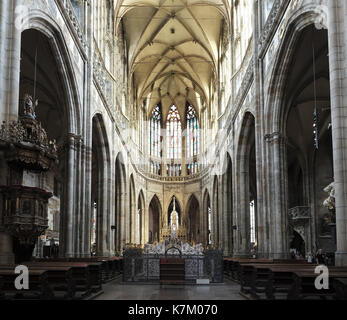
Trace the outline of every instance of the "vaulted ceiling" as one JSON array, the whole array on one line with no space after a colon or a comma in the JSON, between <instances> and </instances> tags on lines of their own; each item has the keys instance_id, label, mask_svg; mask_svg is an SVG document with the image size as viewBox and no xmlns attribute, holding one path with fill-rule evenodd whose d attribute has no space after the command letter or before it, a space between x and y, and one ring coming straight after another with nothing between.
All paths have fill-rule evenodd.
<instances>
[{"instance_id":1,"label":"vaulted ceiling","mask_svg":"<svg viewBox=\"0 0 347 320\"><path fill-rule=\"evenodd\" d=\"M219 46L223 29L230 27L230 18L227 0L144 0L140 1L132 0L119 1L117 12L118 24L122 23L125 38L127 46L130 76L136 98L139 103L146 99L150 110L161 100L165 114L173 103L177 106L183 114L187 100L198 108L204 103L208 105L212 96L211 84L216 82L218 70Z\"/></svg>"}]
</instances>

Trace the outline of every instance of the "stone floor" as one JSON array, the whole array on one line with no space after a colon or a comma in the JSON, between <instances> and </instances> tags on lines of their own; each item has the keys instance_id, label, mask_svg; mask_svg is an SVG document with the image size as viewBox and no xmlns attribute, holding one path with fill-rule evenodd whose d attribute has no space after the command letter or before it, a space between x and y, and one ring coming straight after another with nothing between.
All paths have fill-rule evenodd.
<instances>
[{"instance_id":1,"label":"stone floor","mask_svg":"<svg viewBox=\"0 0 347 320\"><path fill-rule=\"evenodd\" d=\"M245 298L239 294L240 286L226 279L224 284L210 285L201 285L197 286L189 285L165 285L161 286L156 284L125 284L121 282L121 279L119 279L103 285L103 289L104 293L95 298L95 300L245 300Z\"/></svg>"}]
</instances>

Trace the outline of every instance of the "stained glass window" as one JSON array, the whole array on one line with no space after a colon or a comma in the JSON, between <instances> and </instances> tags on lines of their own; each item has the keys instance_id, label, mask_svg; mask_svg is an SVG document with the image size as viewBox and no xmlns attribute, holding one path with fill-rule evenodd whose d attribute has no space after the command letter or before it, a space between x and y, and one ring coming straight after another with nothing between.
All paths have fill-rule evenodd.
<instances>
[{"instance_id":1,"label":"stained glass window","mask_svg":"<svg viewBox=\"0 0 347 320\"><path fill-rule=\"evenodd\" d=\"M162 120L162 116L161 105L157 105L154 109L151 116L150 123L150 133L149 137L150 155L152 159L151 164L151 172L154 174L161 174L161 169L160 165L161 161L160 159L162 155L162 141L161 136Z\"/></svg>"},{"instance_id":2,"label":"stained glass window","mask_svg":"<svg viewBox=\"0 0 347 320\"><path fill-rule=\"evenodd\" d=\"M172 160L181 159L182 153L182 128L180 116L177 108L174 104L170 110L168 115L166 127L167 133L167 158Z\"/></svg>"},{"instance_id":3,"label":"stained glass window","mask_svg":"<svg viewBox=\"0 0 347 320\"><path fill-rule=\"evenodd\" d=\"M159 105L157 106L156 106L152 113L151 119L150 124L151 122L150 139L150 146L151 150L150 151L150 155L154 157L161 157L161 123L162 117L161 106Z\"/></svg>"},{"instance_id":4,"label":"stained glass window","mask_svg":"<svg viewBox=\"0 0 347 320\"><path fill-rule=\"evenodd\" d=\"M255 224L255 202L254 200L250 202L250 239L252 244L253 242L253 245L256 241Z\"/></svg>"},{"instance_id":5,"label":"stained glass window","mask_svg":"<svg viewBox=\"0 0 347 320\"><path fill-rule=\"evenodd\" d=\"M212 211L210 207L208 207L208 243L209 245L212 244Z\"/></svg>"},{"instance_id":6,"label":"stained glass window","mask_svg":"<svg viewBox=\"0 0 347 320\"><path fill-rule=\"evenodd\" d=\"M187 173L192 174L197 173L199 169L199 164L196 159L199 154L200 146L200 129L198 117L194 107L187 103L186 114L187 127L186 146L186 156L188 165L187 166Z\"/></svg>"}]
</instances>

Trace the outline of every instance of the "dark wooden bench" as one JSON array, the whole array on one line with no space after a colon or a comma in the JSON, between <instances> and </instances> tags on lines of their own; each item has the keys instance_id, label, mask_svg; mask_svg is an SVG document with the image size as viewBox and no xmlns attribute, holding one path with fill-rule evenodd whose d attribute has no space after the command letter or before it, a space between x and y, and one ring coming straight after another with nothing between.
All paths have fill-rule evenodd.
<instances>
[{"instance_id":1,"label":"dark wooden bench","mask_svg":"<svg viewBox=\"0 0 347 320\"><path fill-rule=\"evenodd\" d=\"M101 284L112 280L116 277L122 273L123 267L123 259L120 257L91 257L89 258L66 258L44 259L36 259L35 262L45 262L70 263L85 263L89 265L90 276L92 285L92 291L98 291L102 289ZM98 263L100 265L100 271Z\"/></svg>"},{"instance_id":2,"label":"dark wooden bench","mask_svg":"<svg viewBox=\"0 0 347 320\"><path fill-rule=\"evenodd\" d=\"M309 268L313 270L312 265L301 263L297 264L291 263L287 264L267 263L263 260L262 263L239 263L239 277L241 288L241 292L251 294L253 298L258 299L262 298L260 294L265 294L267 299L274 299L275 292L281 292L283 288L288 291L288 287L292 284L292 270L299 270L303 269L305 270Z\"/></svg>"},{"instance_id":3,"label":"dark wooden bench","mask_svg":"<svg viewBox=\"0 0 347 320\"><path fill-rule=\"evenodd\" d=\"M75 298L83 298L91 294L92 290L92 282L90 274L90 270L87 263L66 262L62 262L54 261L56 262L47 261L43 262L34 261L26 264L30 266L35 266L43 268L59 268L57 267L66 268L71 268L71 277L74 283Z\"/></svg>"},{"instance_id":4,"label":"dark wooden bench","mask_svg":"<svg viewBox=\"0 0 347 320\"><path fill-rule=\"evenodd\" d=\"M50 299L54 296L48 282L48 277L47 270L38 269L34 270L29 270L29 290L17 290L15 287L15 280L20 275L15 273L15 267L5 266L0 266L0 276L2 280L1 299L36 299L45 300Z\"/></svg>"},{"instance_id":5,"label":"dark wooden bench","mask_svg":"<svg viewBox=\"0 0 347 320\"><path fill-rule=\"evenodd\" d=\"M88 263L91 262L96 262L101 263L101 278L103 283L105 283L114 279L115 278L116 270L115 266L114 265L114 261L110 258L96 257L94 258L72 259L69 260L73 261L79 261Z\"/></svg>"},{"instance_id":6,"label":"dark wooden bench","mask_svg":"<svg viewBox=\"0 0 347 320\"><path fill-rule=\"evenodd\" d=\"M103 275L104 282L110 281L114 279L119 275L121 274L122 270L122 258L116 257L96 257L97 261L102 262L104 265L103 269L104 273L104 277Z\"/></svg>"},{"instance_id":7,"label":"dark wooden bench","mask_svg":"<svg viewBox=\"0 0 347 320\"><path fill-rule=\"evenodd\" d=\"M225 267L227 271L227 275L233 279L235 281L241 281L240 276L240 266L243 264L251 264L255 263L260 264L265 263L267 264L272 263L272 260L266 259L254 259L234 258L226 258L225 260L224 258Z\"/></svg>"},{"instance_id":8,"label":"dark wooden bench","mask_svg":"<svg viewBox=\"0 0 347 320\"><path fill-rule=\"evenodd\" d=\"M315 281L318 275L313 272L301 271L297 271L293 272L293 285L288 295L288 300L302 300L308 298L335 299L336 295L335 289L333 285L335 279L347 279L347 268L341 267L329 267L329 289L324 289L320 290L316 289L315 285Z\"/></svg>"},{"instance_id":9,"label":"dark wooden bench","mask_svg":"<svg viewBox=\"0 0 347 320\"><path fill-rule=\"evenodd\" d=\"M231 267L232 269L232 278L235 280L241 282L242 281L246 279L242 279L243 274L242 273L243 271L242 267L243 265L262 264L272 264L273 262L272 260L266 259L239 259L232 261ZM246 273L248 272L248 268L247 271L245 268ZM248 277L248 273L247 276L245 273L246 278Z\"/></svg>"},{"instance_id":10,"label":"dark wooden bench","mask_svg":"<svg viewBox=\"0 0 347 320\"><path fill-rule=\"evenodd\" d=\"M81 285L81 291L85 291L85 294L88 294L88 291L97 292L102 290L102 262L98 262L97 260L93 259L68 259L71 260L66 262L57 260L54 262L49 262L56 265L70 265L74 267L74 271L73 274L78 282L77 285Z\"/></svg>"},{"instance_id":11,"label":"dark wooden bench","mask_svg":"<svg viewBox=\"0 0 347 320\"><path fill-rule=\"evenodd\" d=\"M95 258L60 258L56 259L36 259L35 262L40 263L45 263L60 264L64 264L71 265L71 263L77 265L86 265L89 271L89 275L91 287L93 292L97 292L102 290L103 274L103 270L105 267L104 263Z\"/></svg>"},{"instance_id":12,"label":"dark wooden bench","mask_svg":"<svg viewBox=\"0 0 347 320\"><path fill-rule=\"evenodd\" d=\"M295 264L291 263L286 265L270 265L266 267L264 266L257 266L257 273L261 272L264 274L266 273L268 278L264 288L256 288L256 291L260 293L264 292L267 299L273 300L278 298L278 295L280 295L285 298L286 298L293 285L293 272L298 271L305 271L314 273L315 266L308 264Z\"/></svg>"},{"instance_id":13,"label":"dark wooden bench","mask_svg":"<svg viewBox=\"0 0 347 320\"><path fill-rule=\"evenodd\" d=\"M337 301L338 300L347 300L347 278L335 278L333 284L335 291Z\"/></svg>"},{"instance_id":14,"label":"dark wooden bench","mask_svg":"<svg viewBox=\"0 0 347 320\"><path fill-rule=\"evenodd\" d=\"M73 277L73 268L70 266L66 266L46 265L40 264L28 263L26 264L29 268L29 273L33 270L47 270L47 278L49 286L53 294L52 299L62 300L61 299L67 300L76 299L76 283Z\"/></svg>"}]
</instances>

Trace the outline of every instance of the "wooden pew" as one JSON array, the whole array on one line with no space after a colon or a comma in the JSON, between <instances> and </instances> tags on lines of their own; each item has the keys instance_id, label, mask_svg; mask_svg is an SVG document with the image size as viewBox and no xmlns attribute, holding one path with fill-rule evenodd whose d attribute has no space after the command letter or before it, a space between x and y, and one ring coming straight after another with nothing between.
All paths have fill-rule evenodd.
<instances>
[{"instance_id":1,"label":"wooden pew","mask_svg":"<svg viewBox=\"0 0 347 320\"><path fill-rule=\"evenodd\" d=\"M266 259L260 262L262 263L245 263L241 262L239 265L239 276L241 288L241 292L250 293L254 299L259 299L262 297L258 294L265 294L268 299L274 299L275 292L288 291L292 281L292 269L297 270L312 268L312 265L301 263L295 264L290 261L289 264L266 263Z\"/></svg>"},{"instance_id":2,"label":"wooden pew","mask_svg":"<svg viewBox=\"0 0 347 320\"><path fill-rule=\"evenodd\" d=\"M88 264L89 263L99 263L100 265L100 273L101 281L102 283L106 283L108 281L113 279L113 275L112 264L108 259L109 258L96 257L93 257L89 258L70 258L69 261L72 262L83 262Z\"/></svg>"},{"instance_id":3,"label":"wooden pew","mask_svg":"<svg viewBox=\"0 0 347 320\"><path fill-rule=\"evenodd\" d=\"M119 274L119 258L113 257L91 257L89 258L68 258L46 259L36 259L35 262L66 262L83 263L90 264L95 266L96 262L101 264L101 283L105 283L109 281L114 279L115 276ZM93 281L92 279L94 290L99 287L99 280L96 274L100 272L97 270L91 270ZM95 267L89 269L99 269Z\"/></svg>"},{"instance_id":4,"label":"wooden pew","mask_svg":"<svg viewBox=\"0 0 347 320\"><path fill-rule=\"evenodd\" d=\"M329 298L333 299L337 296L333 285L335 279L347 279L347 268L341 267L329 267L329 290L317 290L315 286L315 281L318 275L313 272L301 271L297 271L293 272L293 285L288 295L288 300L302 300L306 298L318 298L325 299Z\"/></svg>"},{"instance_id":5,"label":"wooden pew","mask_svg":"<svg viewBox=\"0 0 347 320\"><path fill-rule=\"evenodd\" d=\"M52 292L52 299L59 299L57 300L64 299L74 299L76 294L76 283L73 277L73 268L70 266L43 265L40 264L28 263L24 264L27 265L30 273L35 270L47 270L47 278L48 284Z\"/></svg>"},{"instance_id":6,"label":"wooden pew","mask_svg":"<svg viewBox=\"0 0 347 320\"><path fill-rule=\"evenodd\" d=\"M112 277L113 279L122 273L122 265L123 259L119 257L111 257L107 259L110 263L111 267L110 267L112 271Z\"/></svg>"},{"instance_id":7,"label":"wooden pew","mask_svg":"<svg viewBox=\"0 0 347 320\"><path fill-rule=\"evenodd\" d=\"M106 282L110 281L114 279L119 275L121 274L122 270L122 258L118 257L98 257L97 260L101 262L105 265L103 269L104 271L104 282Z\"/></svg>"},{"instance_id":8,"label":"wooden pew","mask_svg":"<svg viewBox=\"0 0 347 320\"><path fill-rule=\"evenodd\" d=\"M37 299L44 300L51 299L53 295L48 283L47 274L47 270L38 269L29 271L29 290L17 290L15 287L15 280L19 275L14 273L14 268L6 266L0 266L0 276L3 280L0 298L5 299Z\"/></svg>"},{"instance_id":9,"label":"wooden pew","mask_svg":"<svg viewBox=\"0 0 347 320\"><path fill-rule=\"evenodd\" d=\"M272 264L273 262L272 260L266 259L236 259L238 260L234 260L233 259L231 268L232 268L233 279L237 281L242 282L245 287L247 287L249 282L249 277L252 276L251 273L253 271L248 268L242 268L243 265L262 264Z\"/></svg>"},{"instance_id":10,"label":"wooden pew","mask_svg":"<svg viewBox=\"0 0 347 320\"><path fill-rule=\"evenodd\" d=\"M347 279L345 278L335 278L333 284L335 291L337 301L338 300L347 300Z\"/></svg>"},{"instance_id":11,"label":"wooden pew","mask_svg":"<svg viewBox=\"0 0 347 320\"><path fill-rule=\"evenodd\" d=\"M278 294L282 294L286 298L293 285L293 272L298 271L305 271L314 273L315 268L316 266L308 264L295 264L291 263L286 265L277 264L271 265L266 267L266 271L261 269L265 266L261 266L257 267L257 272L262 272L268 274L268 281L267 281L264 293L265 293L267 299L274 300ZM262 291L258 289L258 293Z\"/></svg>"},{"instance_id":12,"label":"wooden pew","mask_svg":"<svg viewBox=\"0 0 347 320\"><path fill-rule=\"evenodd\" d=\"M93 292L97 292L101 290L102 290L102 286L103 278L102 279L104 264L103 266L103 262L95 258L70 258L66 259L56 259L53 261L57 262L62 263L66 260L66 263L75 263L80 264L80 263L88 265L90 279L92 290Z\"/></svg>"},{"instance_id":13,"label":"wooden pew","mask_svg":"<svg viewBox=\"0 0 347 320\"><path fill-rule=\"evenodd\" d=\"M71 268L71 277L74 283L75 295L75 298L83 298L91 294L92 290L92 283L90 274L90 270L87 263L65 262L56 262L58 261L53 262L49 261L43 262L33 261L35 262L28 262L27 265L30 266L35 266L41 268L59 268L57 267L66 268ZM79 293L79 297L75 294Z\"/></svg>"},{"instance_id":14,"label":"wooden pew","mask_svg":"<svg viewBox=\"0 0 347 320\"><path fill-rule=\"evenodd\" d=\"M67 258L45 259L36 259L35 262L56 262L61 263L65 262L66 263L70 262L77 263L85 263L90 265L91 280L92 282L93 291L98 291L102 289L100 284L113 280L114 278L122 273L123 268L122 264L123 260L121 257L92 257L88 258ZM100 270L101 277L101 281L99 278L99 270L98 263L102 264L101 265L101 272Z\"/></svg>"}]
</instances>

